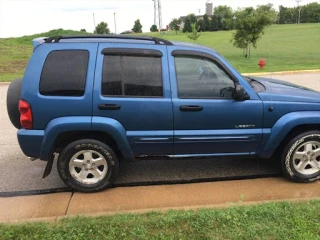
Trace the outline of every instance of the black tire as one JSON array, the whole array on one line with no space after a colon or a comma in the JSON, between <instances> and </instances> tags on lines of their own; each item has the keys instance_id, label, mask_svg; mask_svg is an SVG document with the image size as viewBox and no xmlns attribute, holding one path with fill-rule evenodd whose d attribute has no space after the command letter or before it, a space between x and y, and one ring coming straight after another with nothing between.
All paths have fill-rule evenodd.
<instances>
[{"instance_id":1,"label":"black tire","mask_svg":"<svg viewBox=\"0 0 320 240\"><path fill-rule=\"evenodd\" d=\"M73 142L65 147L59 155L57 163L58 172L62 180L65 184L71 188L76 191L83 192L97 192L110 187L113 183L117 175L119 167L119 164L117 156L111 148L105 144L99 141L91 139L84 139ZM71 175L69 168L69 164L73 155L74 156L78 152L86 150L91 150L97 152L102 155L105 159L107 163L107 171L105 177L98 182L93 184L85 184L78 181Z\"/></svg>"},{"instance_id":2,"label":"black tire","mask_svg":"<svg viewBox=\"0 0 320 240\"><path fill-rule=\"evenodd\" d=\"M294 162L293 155L297 149L300 149L304 143L311 141L318 142L320 145L320 131L309 131L298 135L291 140L286 146L282 154L281 161L281 165L283 173L288 179L294 182L305 183L315 182L316 181L320 179L320 168L319 171L313 174L309 174L309 175L299 173L294 167ZM320 156L316 157L316 159L319 163L320 159Z\"/></svg>"},{"instance_id":3,"label":"black tire","mask_svg":"<svg viewBox=\"0 0 320 240\"><path fill-rule=\"evenodd\" d=\"M7 92L7 112L10 120L14 127L18 129L21 129L22 127L20 123L20 113L18 107L21 94L22 78L21 78L14 80L9 86Z\"/></svg>"}]
</instances>

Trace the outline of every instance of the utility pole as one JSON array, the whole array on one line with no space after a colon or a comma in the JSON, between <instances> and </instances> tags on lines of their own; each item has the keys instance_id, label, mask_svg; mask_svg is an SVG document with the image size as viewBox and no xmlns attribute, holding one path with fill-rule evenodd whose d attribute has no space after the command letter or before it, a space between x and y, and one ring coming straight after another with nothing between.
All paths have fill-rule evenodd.
<instances>
[{"instance_id":1,"label":"utility pole","mask_svg":"<svg viewBox=\"0 0 320 240\"><path fill-rule=\"evenodd\" d=\"M154 25L158 26L159 28L159 32L162 28L162 13L161 4L161 0L152 0L154 3Z\"/></svg>"},{"instance_id":2,"label":"utility pole","mask_svg":"<svg viewBox=\"0 0 320 240\"><path fill-rule=\"evenodd\" d=\"M158 8L159 22L159 29L161 32L162 27L163 29L162 24L162 13L161 0L158 0Z\"/></svg>"},{"instance_id":3,"label":"utility pole","mask_svg":"<svg viewBox=\"0 0 320 240\"><path fill-rule=\"evenodd\" d=\"M115 30L115 34L117 34L116 21L116 12L114 12L114 20Z\"/></svg>"},{"instance_id":4,"label":"utility pole","mask_svg":"<svg viewBox=\"0 0 320 240\"><path fill-rule=\"evenodd\" d=\"M303 0L296 0L297 4L298 14L299 12L298 20L298 24L300 24L301 11L301 7L299 7L299 3Z\"/></svg>"},{"instance_id":5,"label":"utility pole","mask_svg":"<svg viewBox=\"0 0 320 240\"><path fill-rule=\"evenodd\" d=\"M93 18L94 28L94 32L96 28L95 17L94 12L93 14Z\"/></svg>"},{"instance_id":6,"label":"utility pole","mask_svg":"<svg viewBox=\"0 0 320 240\"><path fill-rule=\"evenodd\" d=\"M198 9L199 13L199 17L200 15L201 9Z\"/></svg>"}]
</instances>

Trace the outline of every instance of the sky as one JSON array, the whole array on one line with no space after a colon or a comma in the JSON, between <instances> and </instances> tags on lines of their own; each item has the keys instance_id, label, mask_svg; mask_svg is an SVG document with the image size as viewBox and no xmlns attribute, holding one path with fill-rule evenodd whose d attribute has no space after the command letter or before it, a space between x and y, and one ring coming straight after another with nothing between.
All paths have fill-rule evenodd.
<instances>
[{"instance_id":1,"label":"sky","mask_svg":"<svg viewBox=\"0 0 320 240\"><path fill-rule=\"evenodd\" d=\"M111 32L115 32L114 13L116 17L117 33L132 29L136 19L140 19L144 32L148 32L154 21L154 14L153 10L154 2L151 0L0 0L0 38L21 36L44 32L59 28L77 30L84 28L89 32L93 32L94 28L93 13L97 24L102 21L107 22ZM165 27L170 22L172 18L184 16L190 13L198 14L200 8L201 14L205 14L205 6L206 0L162 0L162 6L163 26ZM212 0L214 6L223 5L227 5L235 9L240 7L255 6L263 4L272 3L276 9L280 5L291 7L297 5L296 0L248 0L244 1L234 0ZM300 4L305 4L317 1L318 0L302 0Z\"/></svg>"}]
</instances>

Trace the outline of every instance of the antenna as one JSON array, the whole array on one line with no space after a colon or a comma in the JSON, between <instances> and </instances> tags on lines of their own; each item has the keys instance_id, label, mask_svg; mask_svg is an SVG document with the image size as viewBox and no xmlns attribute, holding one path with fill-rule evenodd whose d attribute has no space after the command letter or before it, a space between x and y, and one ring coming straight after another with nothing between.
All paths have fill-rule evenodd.
<instances>
[{"instance_id":1,"label":"antenna","mask_svg":"<svg viewBox=\"0 0 320 240\"><path fill-rule=\"evenodd\" d=\"M158 29L161 30L162 28L162 13L161 0L151 0L154 1L154 25L158 26Z\"/></svg>"}]
</instances>

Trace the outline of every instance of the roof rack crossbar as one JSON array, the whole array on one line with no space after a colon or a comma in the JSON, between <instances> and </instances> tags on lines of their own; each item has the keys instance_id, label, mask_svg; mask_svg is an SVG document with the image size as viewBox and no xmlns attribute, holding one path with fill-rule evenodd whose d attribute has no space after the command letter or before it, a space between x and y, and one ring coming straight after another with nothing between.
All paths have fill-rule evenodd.
<instances>
[{"instance_id":1,"label":"roof rack crossbar","mask_svg":"<svg viewBox=\"0 0 320 240\"><path fill-rule=\"evenodd\" d=\"M172 42L171 42L167 40L155 37L141 36L130 36L110 35L84 35L82 36L78 35L74 35L76 36L58 36L50 37L45 39L45 43L54 43L58 42L62 39L79 39L84 38L84 39L88 38L107 39L120 39L137 40L141 40L152 41L156 43L154 44L161 44L161 42L165 45L173 45Z\"/></svg>"}]
</instances>

